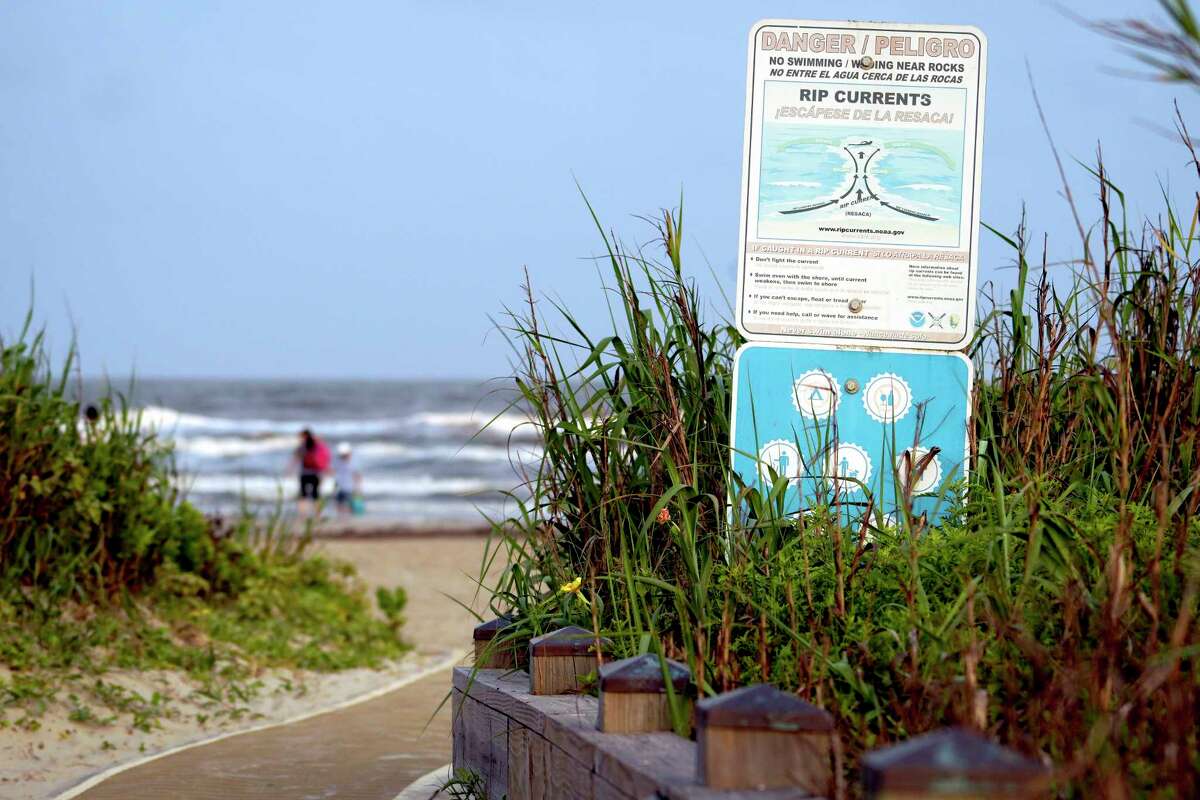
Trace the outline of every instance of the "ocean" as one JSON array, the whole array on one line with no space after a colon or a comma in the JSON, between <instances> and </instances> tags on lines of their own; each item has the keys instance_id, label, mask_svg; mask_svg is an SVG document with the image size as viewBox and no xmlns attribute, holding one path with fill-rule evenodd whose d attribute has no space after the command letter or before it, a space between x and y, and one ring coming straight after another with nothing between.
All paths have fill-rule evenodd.
<instances>
[{"instance_id":1,"label":"ocean","mask_svg":"<svg viewBox=\"0 0 1200 800\"><path fill-rule=\"evenodd\" d=\"M503 494L519 486L522 465L535 465L540 453L539 437L519 410L506 409L514 394L504 384L463 381L309 381L137 379L127 401L141 410L143 426L154 428L173 443L181 490L198 508L211 513L234 513L245 503L262 512L282 503L286 512L294 508L298 479L287 469L301 429L308 427L334 451L343 441L352 447L352 464L362 475L366 516L395 518L413 524L480 523L482 514L496 516L513 509ZM84 382L84 398L94 398L103 388L99 382ZM322 496L332 494L332 478L322 481ZM126 387L113 386L126 395Z\"/></svg>"}]
</instances>

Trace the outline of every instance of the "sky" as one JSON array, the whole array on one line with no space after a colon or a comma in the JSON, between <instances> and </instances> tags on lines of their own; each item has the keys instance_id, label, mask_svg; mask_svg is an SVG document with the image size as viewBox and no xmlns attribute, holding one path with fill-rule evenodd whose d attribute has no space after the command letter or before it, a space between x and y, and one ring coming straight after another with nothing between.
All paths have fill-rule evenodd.
<instances>
[{"instance_id":1,"label":"sky","mask_svg":"<svg viewBox=\"0 0 1200 800\"><path fill-rule=\"evenodd\" d=\"M720 314L736 283L747 33L762 18L842 19L850 3L809 1L540 3L520 2L54 2L31 0L0 6L0 335L13 335L35 294L35 313L59 353L76 330L86 374L267 378L486 378L507 374L509 350L492 321L520 299L524 267L538 292L565 302L591 327L607 320L594 259L602 246L576 186L577 181L606 224L632 244L650 241L650 228L637 218L684 199L685 265ZM1070 18L1067 12L1103 19L1158 15L1155 1L861 2L852 3L856 18L977 25L990 39L981 217L999 230L1013 230L1025 205L1034 234L1050 233L1052 253L1070 254L1073 227L1031 95L1027 64L1074 186L1090 212L1094 193L1083 166L1102 142L1109 171L1130 196L1134 213L1157 213L1163 192L1188 198L1195 184L1182 148L1167 135L1174 99L1199 129L1193 91L1139 79L1140 67L1118 46ZM982 280L1009 281L1011 252L986 232L979 265Z\"/></svg>"}]
</instances>

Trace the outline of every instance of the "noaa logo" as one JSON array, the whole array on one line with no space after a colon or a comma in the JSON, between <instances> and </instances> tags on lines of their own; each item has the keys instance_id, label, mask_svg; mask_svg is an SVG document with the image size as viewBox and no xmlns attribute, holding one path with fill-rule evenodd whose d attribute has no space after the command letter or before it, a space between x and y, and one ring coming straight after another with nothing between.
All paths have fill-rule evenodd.
<instances>
[{"instance_id":1,"label":"noaa logo","mask_svg":"<svg viewBox=\"0 0 1200 800\"><path fill-rule=\"evenodd\" d=\"M909 316L909 322L912 327L917 328L924 327L926 316L922 311L912 311Z\"/></svg>"}]
</instances>

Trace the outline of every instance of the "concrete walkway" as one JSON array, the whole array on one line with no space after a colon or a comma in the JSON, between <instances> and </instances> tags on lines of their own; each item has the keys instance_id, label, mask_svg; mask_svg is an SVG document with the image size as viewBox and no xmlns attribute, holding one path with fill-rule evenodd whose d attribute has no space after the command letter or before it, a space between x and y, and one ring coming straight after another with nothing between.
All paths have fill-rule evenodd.
<instances>
[{"instance_id":1,"label":"concrete walkway","mask_svg":"<svg viewBox=\"0 0 1200 800\"><path fill-rule=\"evenodd\" d=\"M432 713L451 688L450 671L433 674L373 700L280 727L239 735L167 756L117 774L78 796L84 800L238 800L242 798L392 800L410 783L451 760L450 701L431 719Z\"/></svg>"}]
</instances>

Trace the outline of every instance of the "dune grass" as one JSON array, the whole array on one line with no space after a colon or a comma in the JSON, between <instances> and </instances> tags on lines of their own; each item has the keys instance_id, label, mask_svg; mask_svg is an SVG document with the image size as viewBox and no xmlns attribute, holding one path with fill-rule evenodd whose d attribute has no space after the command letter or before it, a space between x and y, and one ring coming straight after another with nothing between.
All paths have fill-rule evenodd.
<instances>
[{"instance_id":1,"label":"dune grass","mask_svg":"<svg viewBox=\"0 0 1200 800\"><path fill-rule=\"evenodd\" d=\"M0 727L37 728L48 707L66 704L71 721L81 725L122 723L146 731L175 710L165 696L139 696L109 678L114 671L173 670L188 674L207 717L240 716L261 688L264 668L328 671L362 666L376 667L408 650L400 636L405 598L402 588L380 594L378 616L350 567L308 553L309 537L289 534L278 514L270 518L208 519L178 495L170 447L114 394L99 404L96 420L88 421L68 390L76 355L71 351L57 370L52 370L42 335L32 329L32 311L14 340L0 342Z\"/></svg>"},{"instance_id":2,"label":"dune grass","mask_svg":"<svg viewBox=\"0 0 1200 800\"><path fill-rule=\"evenodd\" d=\"M1031 254L1023 224L1012 235L992 231L1011 246L1017 273L1006 295L990 287L970 354L976 364L968 490L936 528L907 509L894 523L867 512L848 520L834 508L817 504L798 517L781 514L786 480L763 487L744 485L729 468L731 364L741 337L727 320L706 321L703 302L683 268L681 210L661 214L652 246L630 250L596 221L604 246L611 325L590 332L562 305L534 299L506 316L522 402L544 439L544 456L513 500L519 511L497 525L488 557L508 564L500 582L487 586L493 610L518 620L496 647L566 624L585 625L616 641L616 657L651 651L687 662L703 695L759 681L773 682L833 712L841 739L834 794L855 795L858 759L869 749L944 725L965 724L1056 768L1056 792L1072 797L1191 797L1200 792L1197 590L1200 585L1200 295L1200 204L1130 225L1122 194L1098 163L1088 185L1099 203L1094 224L1079 224L1079 250L1073 263L1052 269L1044 253ZM690 720L677 713L676 731L688 736ZM1180 119L1186 155L1196 158Z\"/></svg>"},{"instance_id":3,"label":"dune grass","mask_svg":"<svg viewBox=\"0 0 1200 800\"><path fill-rule=\"evenodd\" d=\"M491 590L493 611L517 615L516 639L569 623L590 626L616 641L618 656L652 651L687 662L704 694L769 680L834 712L845 747L839 775L842 792L852 786L858 757L871 748L952 722L973 726L1020 750L1058 765L1063 792L1091 796L1097 786L1172 787L1181 797L1198 789L1196 660L1200 647L1195 611L1200 551L1197 434L1200 417L1200 301L1196 297L1195 212L1182 225L1174 215L1136 241L1114 216L1112 187L1097 173L1104 215L1073 284L1055 283L1045 267L1031 268L1021 235L1010 238L1020 266L1016 290L986 314L973 348L979 378L973 396L973 463L967 499L936 528L909 512L892 525L874 515L850 519L818 505L799 518L780 515L785 481L766 488L742 485L728 467L730 369L739 337L727 323L704 324L695 288L682 276L680 217L668 212L658 226L665 261L627 250L605 235L615 312L613 330L590 337L562 307L552 328L534 301L510 320L521 358L517 384L545 441L544 457L514 518L497 523L492 557L508 561L504 577ZM577 576L584 579L578 592L560 589ZM729 499L743 514L725 513Z\"/></svg>"}]
</instances>

